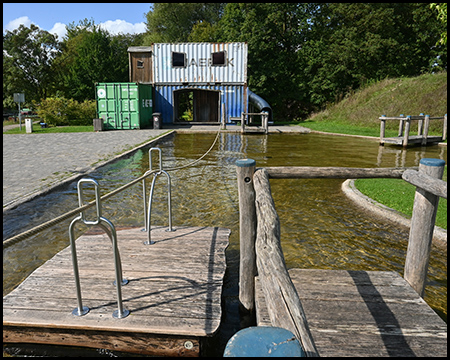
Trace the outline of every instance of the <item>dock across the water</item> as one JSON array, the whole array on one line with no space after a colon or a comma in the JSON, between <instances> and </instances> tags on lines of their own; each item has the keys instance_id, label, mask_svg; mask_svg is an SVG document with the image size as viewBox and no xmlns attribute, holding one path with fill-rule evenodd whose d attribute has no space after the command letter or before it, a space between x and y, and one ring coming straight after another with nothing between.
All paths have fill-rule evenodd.
<instances>
[{"instance_id":1,"label":"dock across the water","mask_svg":"<svg viewBox=\"0 0 450 360\"><path fill-rule=\"evenodd\" d=\"M441 117L432 117L422 114L417 116L405 116L401 115L398 117L387 117L384 115L379 117L380 123L380 145L389 144L399 145L406 147L409 145L420 145L425 146L431 144L435 144L446 140L447 130L447 114ZM398 136L392 137L385 137L386 121L391 121L389 120L399 121L399 125ZM430 120L443 120L442 135L438 136L433 136L429 135ZM410 122L414 120L418 121L417 130L417 135L412 135L411 130L412 123Z\"/></svg>"},{"instance_id":2,"label":"dock across the water","mask_svg":"<svg viewBox=\"0 0 450 360\"><path fill-rule=\"evenodd\" d=\"M226 265L225 256L230 230L216 227L176 227L170 233L165 227L152 227L152 245L144 245L148 234L139 227L117 231L118 245L122 262L123 277L129 281L122 288L123 307L131 313L127 317L118 319L111 316L117 307L114 271L114 260L110 238L102 233L81 236L76 242L83 303L91 310L85 315L77 317L71 313L77 306L77 301L70 247L64 249L36 270L14 290L3 298L3 343L34 343L88 347L151 355L184 356L198 356L202 339L213 335L219 327L221 318L221 294Z\"/></svg>"}]
</instances>

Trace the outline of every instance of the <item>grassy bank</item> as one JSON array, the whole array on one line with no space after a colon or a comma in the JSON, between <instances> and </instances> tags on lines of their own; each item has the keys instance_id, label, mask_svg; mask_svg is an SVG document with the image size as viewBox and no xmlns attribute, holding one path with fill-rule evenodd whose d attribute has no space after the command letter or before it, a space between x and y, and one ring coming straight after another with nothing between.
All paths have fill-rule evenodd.
<instances>
[{"instance_id":1,"label":"grassy bank","mask_svg":"<svg viewBox=\"0 0 450 360\"><path fill-rule=\"evenodd\" d=\"M379 117L384 114L388 116L427 114L434 116L441 116L447 113L447 72L435 74L428 74L412 78L387 79L371 85L350 94L340 102L329 106L323 111L315 114L305 121L298 124L314 130L325 132L379 137L380 125ZM355 182L355 186L364 194L377 201L406 215L411 218L414 199L415 187L400 179L360 179ZM447 200L440 198L436 222L437 226L447 229ZM387 122L386 136L398 136L398 122ZM431 135L442 135L442 121L432 121L430 131ZM417 132L417 122L413 122L411 132ZM447 181L447 166L444 175L444 180Z\"/></svg>"},{"instance_id":2,"label":"grassy bank","mask_svg":"<svg viewBox=\"0 0 450 360\"><path fill-rule=\"evenodd\" d=\"M442 116L447 113L447 71L435 74L427 74L416 77L388 79L383 80L351 93L338 103L330 105L324 110L313 115L308 119L300 124L313 130L359 135L379 136L380 122L378 118L383 114L389 116L427 114L433 117ZM431 134L439 136L442 132L442 121L431 121L430 130ZM387 136L397 136L398 123L390 120L387 124ZM411 132L417 132L417 122L413 121Z\"/></svg>"},{"instance_id":3,"label":"grassy bank","mask_svg":"<svg viewBox=\"0 0 450 360\"><path fill-rule=\"evenodd\" d=\"M356 188L364 194L377 201L406 215L406 217L411 218L413 207L416 187L401 179L357 179L355 183ZM440 198L438 208L436 219L436 225L447 230L447 199ZM447 165L444 172L443 180L447 182Z\"/></svg>"}]
</instances>

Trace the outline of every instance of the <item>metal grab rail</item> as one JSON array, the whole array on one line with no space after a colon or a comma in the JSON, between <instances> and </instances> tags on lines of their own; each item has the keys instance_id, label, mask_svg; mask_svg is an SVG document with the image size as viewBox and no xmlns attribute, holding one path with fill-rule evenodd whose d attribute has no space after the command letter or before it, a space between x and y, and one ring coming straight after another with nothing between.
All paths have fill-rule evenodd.
<instances>
[{"instance_id":1,"label":"metal grab rail","mask_svg":"<svg viewBox=\"0 0 450 360\"><path fill-rule=\"evenodd\" d=\"M120 255L118 250L117 241L117 235L114 225L107 219L101 216L101 200L98 182L93 179L84 178L79 180L77 186L79 201L79 206L83 207L83 202L82 183L94 183L96 199L95 203L97 215L95 221L88 221L85 216L84 210L73 220L69 226L69 234L73 267L77 292L77 307L73 310L72 314L78 316L83 316L89 312L89 308L83 305L82 301L81 290L78 266L74 232L74 227L76 223L81 222L89 226L99 225L105 231L112 242L114 256L115 274L116 279L114 283L116 285L117 291L118 310L113 312L113 317L118 318L124 318L129 315L129 311L123 308L121 286L127 284L129 280L123 279Z\"/></svg>"},{"instance_id":2,"label":"metal grab rail","mask_svg":"<svg viewBox=\"0 0 450 360\"><path fill-rule=\"evenodd\" d=\"M145 176L154 173L154 177L152 182L148 204L148 212L146 205L146 188L145 177L142 181L143 185L144 212L144 231L147 231L148 236L148 240L143 243L146 245L150 245L155 243L151 239L151 216L152 202L154 190L154 186L156 182L157 177L162 174L166 175L168 182L168 203L169 223L169 227L167 231L172 231L172 222L171 199L171 180L169 175L166 171L162 169L162 154L160 148L155 147L149 149L149 170L143 175ZM155 174L155 170L152 169L152 151L159 151L159 169Z\"/></svg>"}]
</instances>

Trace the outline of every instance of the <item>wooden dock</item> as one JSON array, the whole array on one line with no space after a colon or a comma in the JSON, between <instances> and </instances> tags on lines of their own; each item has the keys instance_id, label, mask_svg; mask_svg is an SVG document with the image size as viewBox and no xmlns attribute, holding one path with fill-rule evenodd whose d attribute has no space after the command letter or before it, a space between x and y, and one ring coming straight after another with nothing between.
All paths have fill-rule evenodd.
<instances>
[{"instance_id":1,"label":"wooden dock","mask_svg":"<svg viewBox=\"0 0 450 360\"><path fill-rule=\"evenodd\" d=\"M435 144L446 140L447 130L447 114L441 117L432 117L422 114L417 116L409 116L405 117L402 115L398 117L387 117L384 115L379 118L380 122L380 145L389 144L399 145L405 147L417 144L424 146L431 144ZM399 125L398 136L394 137L385 137L386 121L389 120L399 121ZM442 135L440 136L430 136L429 134L430 120L443 120ZM411 135L411 121L417 120L417 135Z\"/></svg>"},{"instance_id":2,"label":"wooden dock","mask_svg":"<svg viewBox=\"0 0 450 360\"><path fill-rule=\"evenodd\" d=\"M447 183L441 180L445 162L438 159L421 159L418 172L414 170L382 169L335 168L281 167L256 169L256 162L251 159L241 159L236 162L238 184L240 221L240 303L243 309L256 313L258 326L280 327L289 330L301 345L307 357L328 356L447 356L447 324L423 301L436 210L439 197L447 198ZM269 177L273 179L282 178L401 178L417 187L403 278L395 272L382 271L322 270L308 269L287 269L281 245L280 224L270 189Z\"/></svg>"},{"instance_id":3,"label":"wooden dock","mask_svg":"<svg viewBox=\"0 0 450 360\"><path fill-rule=\"evenodd\" d=\"M427 357L432 356L447 357L447 325L397 272L375 271L320 270L308 269L290 269L289 274L296 289L306 315L309 327L319 355L325 357L356 357L363 356L378 357L393 356L397 357L410 356ZM257 326L272 326L260 282L258 277L255 284Z\"/></svg>"},{"instance_id":4,"label":"wooden dock","mask_svg":"<svg viewBox=\"0 0 450 360\"><path fill-rule=\"evenodd\" d=\"M36 270L15 289L3 298L3 343L34 343L88 347L151 355L184 356L199 356L201 338L212 336L219 328L221 317L221 293L226 266L225 250L228 245L230 230L216 227L176 227L171 233L162 227L152 227L153 245L144 245L147 235L140 227L116 231L122 266L123 277L130 282L122 287L123 307L131 312L128 317L117 319L111 315L117 308L116 290L113 282L115 273L111 242L107 235L101 232L81 236L76 242L83 304L91 309L85 316L74 316L71 311L77 307L76 292L70 247L63 250Z\"/></svg>"}]
</instances>

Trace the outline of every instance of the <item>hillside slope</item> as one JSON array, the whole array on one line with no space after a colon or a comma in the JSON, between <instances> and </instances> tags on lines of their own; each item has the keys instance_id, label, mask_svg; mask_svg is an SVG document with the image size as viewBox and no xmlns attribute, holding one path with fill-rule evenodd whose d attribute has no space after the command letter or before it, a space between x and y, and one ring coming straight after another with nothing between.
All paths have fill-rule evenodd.
<instances>
[{"instance_id":1,"label":"hillside slope","mask_svg":"<svg viewBox=\"0 0 450 360\"><path fill-rule=\"evenodd\" d=\"M303 124L308 127L310 123L332 122L379 129L380 123L378 119L383 114L388 116L411 115L428 114L432 116L442 116L447 113L447 72L442 72L435 74L427 74L411 78L404 78L386 79L367 86L349 94L341 101L327 107L324 111L314 114ZM430 129L436 131L441 131L441 124L435 128ZM399 124L392 124L397 128Z\"/></svg>"}]
</instances>

